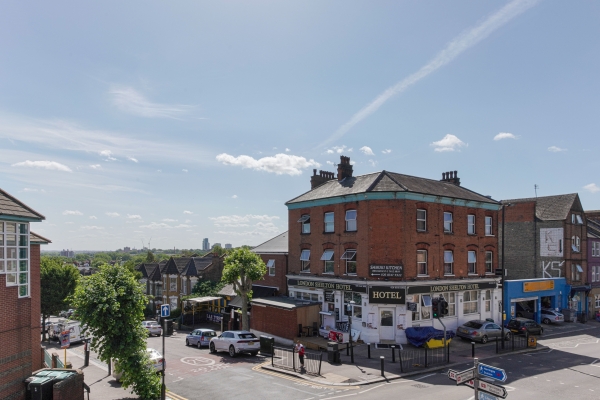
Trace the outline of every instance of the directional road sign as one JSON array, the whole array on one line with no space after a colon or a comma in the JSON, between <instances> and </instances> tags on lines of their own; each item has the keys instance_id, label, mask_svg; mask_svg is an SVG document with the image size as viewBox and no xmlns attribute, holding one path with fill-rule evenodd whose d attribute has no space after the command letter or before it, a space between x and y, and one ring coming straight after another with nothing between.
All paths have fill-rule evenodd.
<instances>
[{"instance_id":1,"label":"directional road sign","mask_svg":"<svg viewBox=\"0 0 600 400\"><path fill-rule=\"evenodd\" d=\"M447 375L449 379L456 381L456 375L459 372L451 369L449 369Z\"/></svg>"},{"instance_id":2,"label":"directional road sign","mask_svg":"<svg viewBox=\"0 0 600 400\"><path fill-rule=\"evenodd\" d=\"M479 379L479 383L478 387L480 391L481 390L489 393L495 396L497 396L503 399L507 397L507 393L506 389L502 386L491 384L491 383L480 380Z\"/></svg>"},{"instance_id":3,"label":"directional road sign","mask_svg":"<svg viewBox=\"0 0 600 400\"><path fill-rule=\"evenodd\" d=\"M464 384L475 377L475 370L476 369L472 368L461 372L456 373L456 381L457 385Z\"/></svg>"},{"instance_id":4,"label":"directional road sign","mask_svg":"<svg viewBox=\"0 0 600 400\"><path fill-rule=\"evenodd\" d=\"M479 400L498 400L497 397L490 395L484 392L479 392Z\"/></svg>"},{"instance_id":5,"label":"directional road sign","mask_svg":"<svg viewBox=\"0 0 600 400\"><path fill-rule=\"evenodd\" d=\"M506 381L507 377L506 373L503 369L479 363L478 366L478 371L479 375L495 379L503 382Z\"/></svg>"},{"instance_id":6,"label":"directional road sign","mask_svg":"<svg viewBox=\"0 0 600 400\"><path fill-rule=\"evenodd\" d=\"M164 304L162 305L161 306L161 318L165 318L170 316L170 305L168 304Z\"/></svg>"}]
</instances>

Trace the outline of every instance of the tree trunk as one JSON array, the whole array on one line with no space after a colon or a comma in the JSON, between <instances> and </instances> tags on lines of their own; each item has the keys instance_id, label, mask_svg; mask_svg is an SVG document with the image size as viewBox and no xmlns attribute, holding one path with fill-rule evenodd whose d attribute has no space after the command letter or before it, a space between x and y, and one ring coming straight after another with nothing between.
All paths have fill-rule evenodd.
<instances>
[{"instance_id":1,"label":"tree trunk","mask_svg":"<svg viewBox=\"0 0 600 400\"><path fill-rule=\"evenodd\" d=\"M248 293L245 291L241 293L242 299L242 330L249 331L248 314Z\"/></svg>"}]
</instances>

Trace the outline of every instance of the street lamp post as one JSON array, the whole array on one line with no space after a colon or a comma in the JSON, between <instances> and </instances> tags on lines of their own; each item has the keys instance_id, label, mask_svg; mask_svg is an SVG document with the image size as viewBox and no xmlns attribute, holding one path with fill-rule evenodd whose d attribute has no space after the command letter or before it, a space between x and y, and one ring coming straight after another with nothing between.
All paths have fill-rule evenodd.
<instances>
[{"instance_id":1,"label":"street lamp post","mask_svg":"<svg viewBox=\"0 0 600 400\"><path fill-rule=\"evenodd\" d=\"M502 259L501 266L501 270L502 274L501 279L501 284L502 288L501 293L502 314L501 329L501 337L502 349L506 348L505 347L505 322L506 318L505 295L505 277L506 273L505 266L505 208L513 204L502 204L502 251L501 255Z\"/></svg>"},{"instance_id":2,"label":"street lamp post","mask_svg":"<svg viewBox=\"0 0 600 400\"><path fill-rule=\"evenodd\" d=\"M350 306L349 305L350 308L348 317L349 323L349 341L351 357L351 363L354 363L354 358L352 342L352 318L353 308L352 306L357 303L353 300L349 302Z\"/></svg>"}]
</instances>

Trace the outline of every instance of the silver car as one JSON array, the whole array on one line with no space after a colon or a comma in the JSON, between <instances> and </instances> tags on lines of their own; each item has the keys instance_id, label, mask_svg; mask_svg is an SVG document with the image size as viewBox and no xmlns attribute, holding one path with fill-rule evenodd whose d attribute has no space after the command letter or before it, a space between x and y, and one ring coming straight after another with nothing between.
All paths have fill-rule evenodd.
<instances>
[{"instance_id":1,"label":"silver car","mask_svg":"<svg viewBox=\"0 0 600 400\"><path fill-rule=\"evenodd\" d=\"M186 340L185 342L186 346L194 345L200 348L203 346L209 346L211 339L217 336L216 332L211 329L197 329L186 336Z\"/></svg>"},{"instance_id":2,"label":"silver car","mask_svg":"<svg viewBox=\"0 0 600 400\"><path fill-rule=\"evenodd\" d=\"M155 321L143 321L142 324L147 330L150 337L154 335L159 336L162 334L162 329L159 324Z\"/></svg>"},{"instance_id":3,"label":"silver car","mask_svg":"<svg viewBox=\"0 0 600 400\"><path fill-rule=\"evenodd\" d=\"M484 344L488 342L491 339L500 338L502 334L501 326L492 321L484 320L472 320L458 327L456 335L462 338L474 341L478 341ZM510 330L505 329L505 339L510 339Z\"/></svg>"},{"instance_id":4,"label":"silver car","mask_svg":"<svg viewBox=\"0 0 600 400\"><path fill-rule=\"evenodd\" d=\"M258 354L259 348L259 338L252 333L247 331L225 331L220 335L212 339L210 343L210 352L215 353L218 351L227 351L231 357L235 357L238 353L247 353L253 355Z\"/></svg>"},{"instance_id":5,"label":"silver car","mask_svg":"<svg viewBox=\"0 0 600 400\"><path fill-rule=\"evenodd\" d=\"M555 323L560 323L564 322L564 315L561 313L557 311L550 309L542 309L541 312L541 319L542 323L546 324Z\"/></svg>"}]
</instances>

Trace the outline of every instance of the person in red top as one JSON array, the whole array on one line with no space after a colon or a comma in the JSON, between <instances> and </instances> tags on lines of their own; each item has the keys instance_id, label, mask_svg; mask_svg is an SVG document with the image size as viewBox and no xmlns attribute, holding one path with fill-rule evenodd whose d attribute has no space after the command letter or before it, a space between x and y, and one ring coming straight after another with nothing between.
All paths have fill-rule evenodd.
<instances>
[{"instance_id":1,"label":"person in red top","mask_svg":"<svg viewBox=\"0 0 600 400\"><path fill-rule=\"evenodd\" d=\"M298 355L300 361L300 365L301 369L304 369L304 361L305 349L303 345L298 341L296 344L296 351Z\"/></svg>"}]
</instances>

